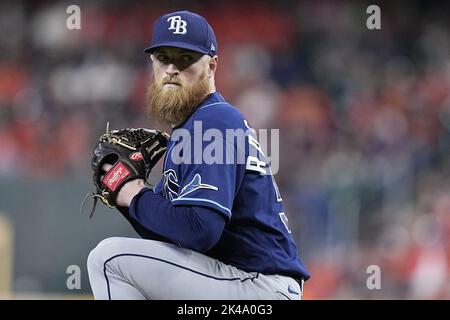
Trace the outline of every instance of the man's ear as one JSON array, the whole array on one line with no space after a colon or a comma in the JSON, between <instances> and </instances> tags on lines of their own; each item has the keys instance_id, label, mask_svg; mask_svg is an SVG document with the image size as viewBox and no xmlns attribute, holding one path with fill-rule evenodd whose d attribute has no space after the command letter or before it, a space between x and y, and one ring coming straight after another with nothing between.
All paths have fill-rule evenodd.
<instances>
[{"instance_id":1,"label":"man's ear","mask_svg":"<svg viewBox=\"0 0 450 320\"><path fill-rule=\"evenodd\" d=\"M208 74L208 78L212 78L214 75L217 69L218 61L218 56L216 55L210 59L209 63Z\"/></svg>"},{"instance_id":2,"label":"man's ear","mask_svg":"<svg viewBox=\"0 0 450 320\"><path fill-rule=\"evenodd\" d=\"M155 58L153 54L150 54L148 57L150 58L148 60L150 64L153 64L155 60Z\"/></svg>"}]
</instances>

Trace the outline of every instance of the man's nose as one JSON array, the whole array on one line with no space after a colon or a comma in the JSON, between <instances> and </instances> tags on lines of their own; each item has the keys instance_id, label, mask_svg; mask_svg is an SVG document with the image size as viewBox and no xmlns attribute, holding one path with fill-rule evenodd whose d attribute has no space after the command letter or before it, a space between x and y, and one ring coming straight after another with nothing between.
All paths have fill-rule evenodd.
<instances>
[{"instance_id":1,"label":"man's nose","mask_svg":"<svg viewBox=\"0 0 450 320\"><path fill-rule=\"evenodd\" d=\"M166 74L169 75L178 75L180 71L179 70L177 66L174 64L172 63L168 65L166 70Z\"/></svg>"}]
</instances>

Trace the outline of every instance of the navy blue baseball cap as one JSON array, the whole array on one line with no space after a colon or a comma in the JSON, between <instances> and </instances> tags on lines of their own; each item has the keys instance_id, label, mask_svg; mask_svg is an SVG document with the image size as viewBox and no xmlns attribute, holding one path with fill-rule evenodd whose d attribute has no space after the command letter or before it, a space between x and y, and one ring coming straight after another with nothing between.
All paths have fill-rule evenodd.
<instances>
[{"instance_id":1,"label":"navy blue baseball cap","mask_svg":"<svg viewBox=\"0 0 450 320\"><path fill-rule=\"evenodd\" d=\"M160 17L156 20L153 26L152 37L150 46L143 51L150 54L155 48L163 46L168 46L181 48L191 50L212 56L216 55L218 47L215 35L212 28L204 17L188 11L179 11L167 14Z\"/></svg>"}]
</instances>

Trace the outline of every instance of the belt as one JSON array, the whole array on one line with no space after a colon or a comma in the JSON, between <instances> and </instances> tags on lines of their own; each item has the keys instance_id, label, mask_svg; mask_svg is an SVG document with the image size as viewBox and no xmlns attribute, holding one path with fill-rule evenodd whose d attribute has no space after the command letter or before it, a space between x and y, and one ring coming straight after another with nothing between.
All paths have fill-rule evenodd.
<instances>
[{"instance_id":1,"label":"belt","mask_svg":"<svg viewBox=\"0 0 450 320\"><path fill-rule=\"evenodd\" d=\"M299 277L295 277L292 275L290 275L278 274L285 277L288 277L292 279L299 284L300 287L303 292L303 286L305 281L303 277L297 278Z\"/></svg>"},{"instance_id":2,"label":"belt","mask_svg":"<svg viewBox=\"0 0 450 320\"><path fill-rule=\"evenodd\" d=\"M303 292L304 279L302 278L293 278L299 285L302 292Z\"/></svg>"}]
</instances>

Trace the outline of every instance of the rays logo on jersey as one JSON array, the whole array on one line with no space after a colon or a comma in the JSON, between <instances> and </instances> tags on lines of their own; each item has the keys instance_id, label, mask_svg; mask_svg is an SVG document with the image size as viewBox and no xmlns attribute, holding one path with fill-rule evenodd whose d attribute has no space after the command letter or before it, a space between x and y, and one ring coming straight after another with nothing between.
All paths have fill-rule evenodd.
<instances>
[{"instance_id":1,"label":"rays logo on jersey","mask_svg":"<svg viewBox=\"0 0 450 320\"><path fill-rule=\"evenodd\" d=\"M171 169L164 172L163 194L167 199L172 200L176 198L180 198L185 196L199 189L207 189L217 191L218 187L208 184L202 183L202 179L201 175L197 173L190 182L183 187L180 193L180 187L177 176L176 172L172 169Z\"/></svg>"},{"instance_id":2,"label":"rays logo on jersey","mask_svg":"<svg viewBox=\"0 0 450 320\"><path fill-rule=\"evenodd\" d=\"M170 200L174 200L173 199L178 197L179 185L177 176L176 172L172 169L165 171L163 175L163 179L164 179L162 191L164 196L165 197Z\"/></svg>"},{"instance_id":3,"label":"rays logo on jersey","mask_svg":"<svg viewBox=\"0 0 450 320\"><path fill-rule=\"evenodd\" d=\"M217 191L218 187L211 185L202 183L200 174L197 173L191 181L187 185L183 187L179 195L179 199L180 198L199 189L208 189Z\"/></svg>"}]
</instances>

